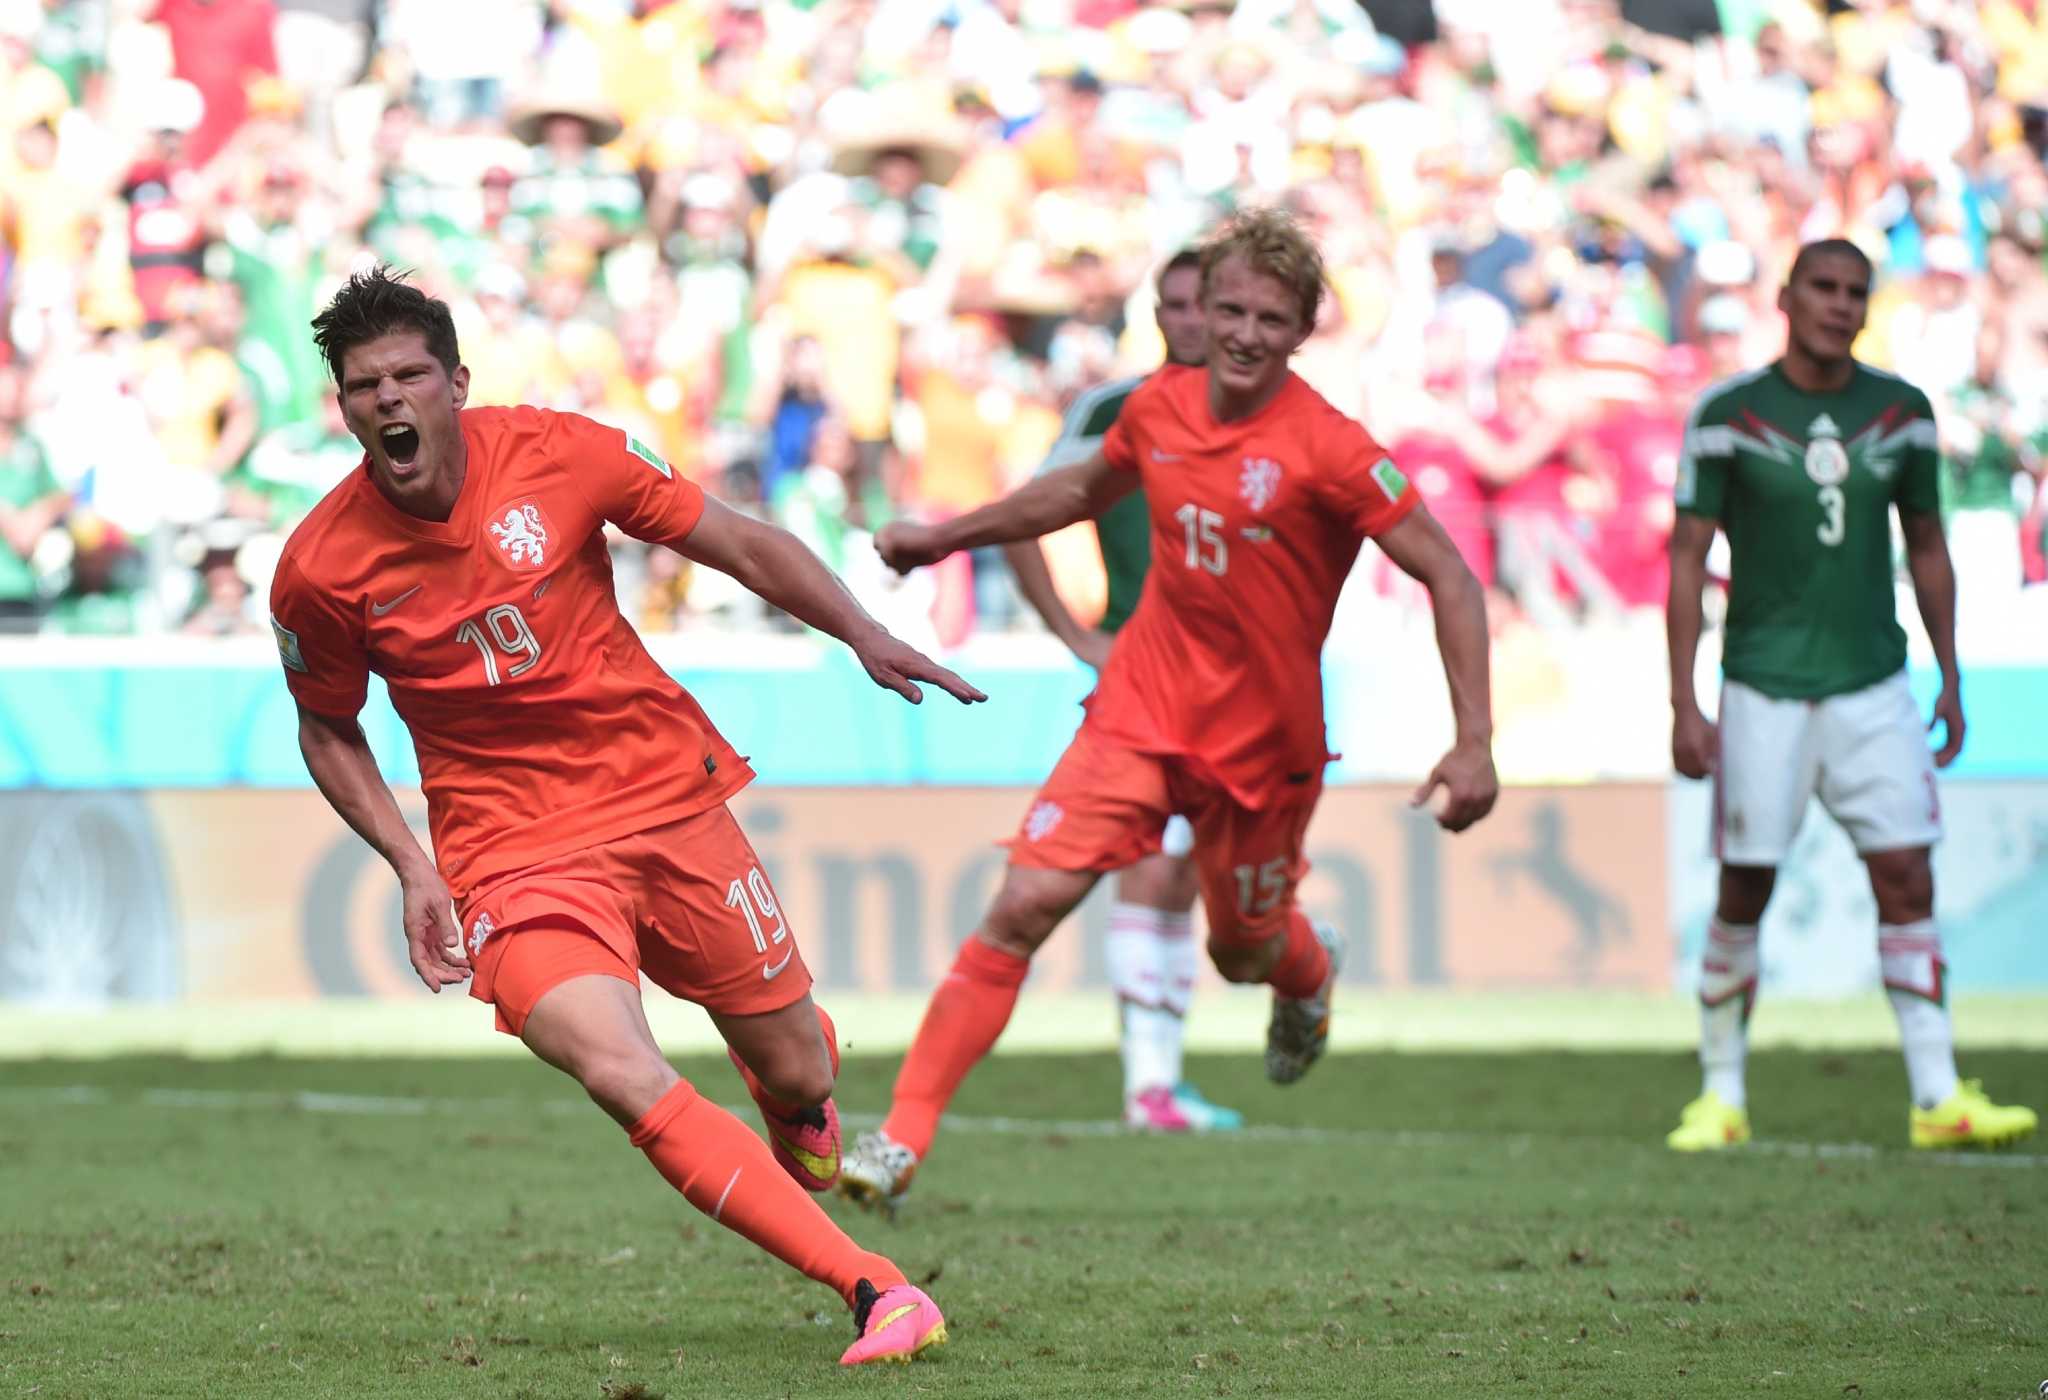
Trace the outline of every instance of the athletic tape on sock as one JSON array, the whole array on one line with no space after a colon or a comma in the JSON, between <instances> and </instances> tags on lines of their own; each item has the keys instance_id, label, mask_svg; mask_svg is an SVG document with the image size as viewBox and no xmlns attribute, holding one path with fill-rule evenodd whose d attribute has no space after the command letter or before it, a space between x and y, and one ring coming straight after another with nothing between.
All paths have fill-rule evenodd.
<instances>
[{"instance_id":1,"label":"athletic tape on sock","mask_svg":"<svg viewBox=\"0 0 2048 1400\"><path fill-rule=\"evenodd\" d=\"M1906 925L1880 925L1878 944L1882 980L1888 990L1909 993L1939 1005L1945 1005L1945 968L1937 924L1930 920Z\"/></svg>"},{"instance_id":2,"label":"athletic tape on sock","mask_svg":"<svg viewBox=\"0 0 2048 1400\"><path fill-rule=\"evenodd\" d=\"M1717 919L1710 921L1706 946L1702 957L1699 993L1703 1007L1715 1008L1740 998L1742 1019L1746 1021L1754 1005L1759 969L1758 929L1757 925L1733 925Z\"/></svg>"}]
</instances>

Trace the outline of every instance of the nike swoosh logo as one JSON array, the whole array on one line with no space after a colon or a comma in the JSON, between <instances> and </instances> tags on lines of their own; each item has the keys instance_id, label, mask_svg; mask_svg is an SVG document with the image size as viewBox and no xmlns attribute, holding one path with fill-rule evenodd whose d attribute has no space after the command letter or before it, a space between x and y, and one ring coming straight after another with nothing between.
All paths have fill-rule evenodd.
<instances>
[{"instance_id":1,"label":"nike swoosh logo","mask_svg":"<svg viewBox=\"0 0 2048 1400\"><path fill-rule=\"evenodd\" d=\"M381 604L373 602L371 608L373 615L383 616L422 588L422 584L417 584L393 598Z\"/></svg>"},{"instance_id":2,"label":"nike swoosh logo","mask_svg":"<svg viewBox=\"0 0 2048 1400\"><path fill-rule=\"evenodd\" d=\"M828 1180L839 1172L839 1159L836 1153L828 1157L812 1153L798 1146L780 1133L774 1133L776 1143L809 1173L819 1180Z\"/></svg>"},{"instance_id":3,"label":"nike swoosh logo","mask_svg":"<svg viewBox=\"0 0 2048 1400\"><path fill-rule=\"evenodd\" d=\"M793 956L794 948L788 950L780 961L771 966L763 966L762 973L764 980L772 980L787 966Z\"/></svg>"},{"instance_id":4,"label":"nike swoosh logo","mask_svg":"<svg viewBox=\"0 0 2048 1400\"><path fill-rule=\"evenodd\" d=\"M1157 463L1170 463L1184 460L1180 454L1165 453L1155 448L1151 450L1151 459Z\"/></svg>"}]
</instances>

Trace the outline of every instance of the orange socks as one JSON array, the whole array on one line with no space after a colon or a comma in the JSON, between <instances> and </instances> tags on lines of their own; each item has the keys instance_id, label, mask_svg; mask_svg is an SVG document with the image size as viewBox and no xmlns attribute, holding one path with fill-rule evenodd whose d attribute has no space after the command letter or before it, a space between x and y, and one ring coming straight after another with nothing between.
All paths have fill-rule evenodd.
<instances>
[{"instance_id":1,"label":"orange socks","mask_svg":"<svg viewBox=\"0 0 2048 1400\"><path fill-rule=\"evenodd\" d=\"M794 1119L811 1105L791 1104L772 1095L736 1052L728 1048L728 1058L740 1074L750 1095L765 1114L784 1120ZM840 1056L836 1041L836 1027L822 1006L815 1006L828 1054L832 1075L836 1082L840 1064Z\"/></svg>"},{"instance_id":2,"label":"orange socks","mask_svg":"<svg viewBox=\"0 0 2048 1400\"><path fill-rule=\"evenodd\" d=\"M857 1282L865 1277L879 1290L907 1281L901 1271L885 1257L860 1249L774 1160L766 1143L727 1111L701 1098L687 1080L677 1082L629 1131L630 1142L645 1153L656 1168L694 1207L809 1277L833 1288L853 1307Z\"/></svg>"},{"instance_id":3,"label":"orange socks","mask_svg":"<svg viewBox=\"0 0 2048 1400\"><path fill-rule=\"evenodd\" d=\"M1328 951L1316 937L1309 919L1296 907L1290 911L1284 949L1266 979L1267 984L1282 996L1297 999L1308 999L1317 995L1330 974Z\"/></svg>"},{"instance_id":4,"label":"orange socks","mask_svg":"<svg viewBox=\"0 0 2048 1400\"><path fill-rule=\"evenodd\" d=\"M882 1127L885 1135L923 1157L929 1149L940 1116L968 1072L990 1050L1009 1021L1030 962L993 947L972 935L962 946L952 968L935 992L896 1082L891 1110Z\"/></svg>"}]
</instances>

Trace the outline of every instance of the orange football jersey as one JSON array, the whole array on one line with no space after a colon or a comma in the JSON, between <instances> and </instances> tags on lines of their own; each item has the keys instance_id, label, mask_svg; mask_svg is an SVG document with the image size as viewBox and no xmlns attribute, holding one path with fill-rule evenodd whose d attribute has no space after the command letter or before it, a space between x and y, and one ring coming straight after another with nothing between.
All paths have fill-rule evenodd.
<instances>
[{"instance_id":1,"label":"orange football jersey","mask_svg":"<svg viewBox=\"0 0 2048 1400\"><path fill-rule=\"evenodd\" d=\"M326 496L293 533L276 571L270 603L289 690L301 706L328 716L351 717L361 710L371 670L382 676L417 751L437 865L458 899L492 878L603 841L652 828L718 804L753 777L692 697L655 663L617 607L604 522L651 543L673 545L688 537L704 510L701 490L627 435L577 415L523 407L470 409L459 415L468 453L466 477L449 520L435 523L401 512L376 489L367 462Z\"/></svg>"},{"instance_id":2,"label":"orange football jersey","mask_svg":"<svg viewBox=\"0 0 2048 1400\"><path fill-rule=\"evenodd\" d=\"M1320 657L1340 590L1364 538L1390 529L1420 501L1383 447L1294 374L1263 409L1242 421L1218 422L1209 406L1206 369L1168 366L1134 390L1101 447L1112 468L1138 472L1152 523L1151 565L1138 606L1119 636L1088 708L1087 724L1138 751L1188 757L1247 807L1260 808L1316 775L1327 761Z\"/></svg>"}]
</instances>

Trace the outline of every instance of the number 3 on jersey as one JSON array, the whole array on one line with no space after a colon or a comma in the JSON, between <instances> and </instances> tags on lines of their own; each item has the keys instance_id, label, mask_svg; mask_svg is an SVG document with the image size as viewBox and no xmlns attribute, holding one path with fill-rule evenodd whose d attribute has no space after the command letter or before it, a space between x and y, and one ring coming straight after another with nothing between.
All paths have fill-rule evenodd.
<instances>
[{"instance_id":1,"label":"number 3 on jersey","mask_svg":"<svg viewBox=\"0 0 2048 1400\"><path fill-rule=\"evenodd\" d=\"M491 608L483 614L482 625L473 619L462 624L455 633L456 640L475 644L483 661L487 683L494 687L504 679L518 678L541 660L542 649L516 604L502 604ZM508 657L520 657L501 673L496 653L501 651Z\"/></svg>"},{"instance_id":2,"label":"number 3 on jersey","mask_svg":"<svg viewBox=\"0 0 2048 1400\"><path fill-rule=\"evenodd\" d=\"M1845 512L1846 500L1843 490L1837 485L1824 485L1819 488L1818 501L1824 513L1824 518L1817 528L1817 537L1822 544L1832 547L1840 545L1844 539L1846 530Z\"/></svg>"}]
</instances>

